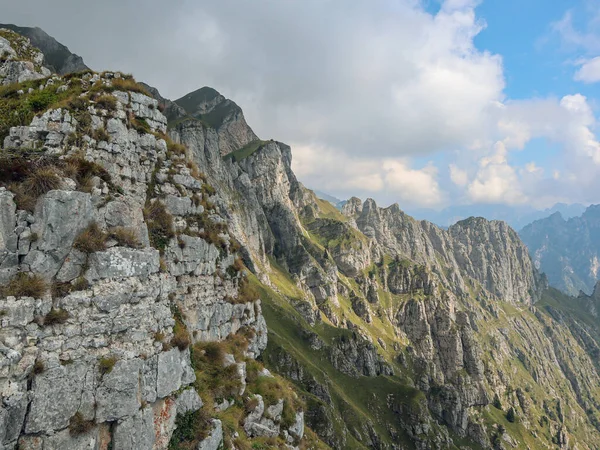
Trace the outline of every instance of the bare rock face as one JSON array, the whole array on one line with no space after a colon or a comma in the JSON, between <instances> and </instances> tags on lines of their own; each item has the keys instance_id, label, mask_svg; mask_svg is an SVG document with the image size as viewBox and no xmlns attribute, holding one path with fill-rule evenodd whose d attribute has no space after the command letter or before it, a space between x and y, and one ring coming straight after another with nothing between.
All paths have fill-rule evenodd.
<instances>
[{"instance_id":1,"label":"bare rock face","mask_svg":"<svg viewBox=\"0 0 600 450\"><path fill-rule=\"evenodd\" d=\"M449 228L449 232L454 241L454 255L461 268L472 278L482 283L488 291L508 301L515 303L530 303L536 300L535 293L540 282L537 278L535 270L526 247L520 240L516 232L509 227L505 222L495 221L489 221L479 218L472 218L458 223Z\"/></svg>"},{"instance_id":2,"label":"bare rock face","mask_svg":"<svg viewBox=\"0 0 600 450\"><path fill-rule=\"evenodd\" d=\"M259 299L233 305L230 299L237 297L242 274L232 269L236 256L224 225L219 241L204 239L198 220L206 227L224 221L212 207L210 213L197 203L206 182L191 170L186 160L167 155L166 118L157 110L157 101L142 94L117 90L112 93L114 107L105 110L88 101L80 110L51 109L35 118L31 125L12 128L5 144L12 149L30 148L34 142L45 160L60 174L67 170L62 158L94 172L83 192L76 173L38 198L32 211L21 210L15 202L15 193L4 187L0 189L0 278L4 287L21 274L38 279L42 286L31 297L15 292L2 292L0 343L0 448L91 448L107 448L154 449L167 448L177 415L200 409L202 402L187 389L196 379L188 347L190 341L221 341L242 329L253 330L246 355L257 358L266 346L267 332ZM88 73L79 82L82 86L110 85L122 75L107 73L102 76ZM188 343L170 345L178 319L189 339ZM56 83L70 87L60 76L40 81L41 91ZM69 432L75 419L88 424L82 436ZM205 448L217 448L223 437L215 433L215 444ZM90 248L90 241L102 237L100 245ZM134 130L133 121L146 124ZM165 221L158 230L156 220ZM90 124L82 131L81 121Z\"/></svg>"},{"instance_id":3,"label":"bare rock face","mask_svg":"<svg viewBox=\"0 0 600 450\"><path fill-rule=\"evenodd\" d=\"M186 145L212 185L216 187L219 193L215 200L226 214L230 230L237 240L244 243L248 254L247 261L253 271L260 272L260 267L270 267L268 256L272 255L283 263L286 267L311 293L311 298L318 302L337 295L335 266L323 260L323 256L304 235L297 210L303 208L307 202L306 192L291 170L291 148L279 142L268 142L251 155L239 161L221 156L219 136L215 130L207 128L199 121L187 121L176 126L172 133L174 139ZM315 258L323 263L315 263Z\"/></svg>"}]
</instances>

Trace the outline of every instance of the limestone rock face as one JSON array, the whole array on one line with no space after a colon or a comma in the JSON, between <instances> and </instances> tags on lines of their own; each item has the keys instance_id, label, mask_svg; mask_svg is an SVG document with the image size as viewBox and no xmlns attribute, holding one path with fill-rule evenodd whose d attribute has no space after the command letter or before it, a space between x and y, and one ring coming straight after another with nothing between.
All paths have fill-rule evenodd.
<instances>
[{"instance_id":1,"label":"limestone rock face","mask_svg":"<svg viewBox=\"0 0 600 450\"><path fill-rule=\"evenodd\" d=\"M331 349L331 358L333 366L341 372L354 377L365 376L393 375L393 369L378 355L374 345L358 335L354 334L351 336L337 340L333 345Z\"/></svg>"},{"instance_id":2,"label":"limestone rock face","mask_svg":"<svg viewBox=\"0 0 600 450\"><path fill-rule=\"evenodd\" d=\"M198 445L197 450L219 450L223 445L223 435L222 422L216 419L211 422L213 427L208 437L205 439Z\"/></svg>"},{"instance_id":3,"label":"limestone rock face","mask_svg":"<svg viewBox=\"0 0 600 450\"><path fill-rule=\"evenodd\" d=\"M199 410L203 402L191 388L196 378L187 344L169 344L175 334L175 326L183 327L190 341L221 341L243 329L250 334L247 357L257 358L267 345L267 331L259 300L234 305L243 274L232 268L236 257L224 219L214 208L197 205L206 181L192 169L183 155L177 158L169 154L165 135L167 119L158 111L156 100L139 93L113 90L114 108L106 110L89 103L81 110L51 109L36 117L31 124L11 129L4 145L15 149L37 147L44 158L61 170L61 157L72 158L99 174L89 179L83 193L75 173L58 188L40 195L32 211L18 209L14 193L4 187L0 189L0 280L3 288L20 273L45 280L35 298L5 295L0 300L0 448L82 448L147 449L167 449L177 415ZM79 81L82 86L111 86L122 74L87 74ZM90 430L81 436L68 432L75 418L88 422ZM218 448L224 438L220 425L215 430L203 448ZM218 241L205 235L206 227L221 225ZM104 236L98 249L86 247L86 241ZM59 76L41 82L41 91L51 82L67 85ZM167 229L156 227L156 220L166 220ZM86 114L89 127L82 131L80 124ZM135 120L147 125L133 129Z\"/></svg>"},{"instance_id":4,"label":"limestone rock face","mask_svg":"<svg viewBox=\"0 0 600 450\"><path fill-rule=\"evenodd\" d=\"M258 395L254 396L257 403L255 408L247 417L244 424L244 428L247 434L255 437L259 436L272 437L278 436L280 432L280 426L279 424L283 410L283 402L282 402L266 407L262 396Z\"/></svg>"}]
</instances>

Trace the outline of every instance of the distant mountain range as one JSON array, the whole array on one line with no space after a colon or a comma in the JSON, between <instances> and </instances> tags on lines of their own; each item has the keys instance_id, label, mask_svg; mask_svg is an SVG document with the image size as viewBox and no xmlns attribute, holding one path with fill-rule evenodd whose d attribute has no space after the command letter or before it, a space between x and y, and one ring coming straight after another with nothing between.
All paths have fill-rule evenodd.
<instances>
[{"instance_id":1,"label":"distant mountain range","mask_svg":"<svg viewBox=\"0 0 600 450\"><path fill-rule=\"evenodd\" d=\"M592 292L600 274L600 205L592 205L580 216L566 219L559 211L548 217L529 224L520 231L520 237L529 249L536 266L547 275L549 282L552 286L572 295L577 295L580 290L588 294Z\"/></svg>"},{"instance_id":2,"label":"distant mountain range","mask_svg":"<svg viewBox=\"0 0 600 450\"><path fill-rule=\"evenodd\" d=\"M348 201L341 200L335 197L323 192L317 190L313 191L318 198L329 202L340 209Z\"/></svg>"},{"instance_id":3,"label":"distant mountain range","mask_svg":"<svg viewBox=\"0 0 600 450\"><path fill-rule=\"evenodd\" d=\"M464 205L452 206L440 211L429 209L407 209L406 212L417 219L429 221L443 227L448 227L461 220L471 217L484 217L489 220L502 220L508 223L513 229L518 230L536 220L542 219L558 212L566 219L583 214L587 206L580 204L570 204L558 203L551 208L540 210L527 206L489 205Z\"/></svg>"}]
</instances>

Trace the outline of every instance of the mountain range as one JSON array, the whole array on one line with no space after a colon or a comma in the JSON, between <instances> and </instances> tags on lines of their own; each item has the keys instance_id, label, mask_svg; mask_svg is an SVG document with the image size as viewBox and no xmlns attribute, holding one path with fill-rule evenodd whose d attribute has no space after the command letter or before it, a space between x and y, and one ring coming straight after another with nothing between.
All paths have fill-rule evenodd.
<instances>
[{"instance_id":1,"label":"mountain range","mask_svg":"<svg viewBox=\"0 0 600 450\"><path fill-rule=\"evenodd\" d=\"M567 219L581 215L586 210L586 206L579 204L571 204L557 203L552 207L541 210L528 206L490 205L484 204L462 205L454 205L441 210L422 208L406 208L406 212L418 220L426 220L442 227L446 228L461 220L471 217L484 217L490 220L501 220L507 222L513 229L520 230L534 221L543 219L555 213L560 213L563 218ZM321 191L315 190L315 194L320 198L329 202L341 209L346 202Z\"/></svg>"},{"instance_id":2,"label":"mountain range","mask_svg":"<svg viewBox=\"0 0 600 450\"><path fill-rule=\"evenodd\" d=\"M119 72L82 72L63 74L45 61L44 42L35 47L24 32L0 29L0 257L0 448L5 449L353 449L600 449L600 329L597 318L600 286L590 295L568 296L550 287L518 235L506 222L470 217L443 228L407 215L397 204L382 209L373 199L350 198L339 210L300 183L291 168L292 149L280 141L259 139L245 120L241 107L207 86L171 102L157 90Z\"/></svg>"}]
</instances>

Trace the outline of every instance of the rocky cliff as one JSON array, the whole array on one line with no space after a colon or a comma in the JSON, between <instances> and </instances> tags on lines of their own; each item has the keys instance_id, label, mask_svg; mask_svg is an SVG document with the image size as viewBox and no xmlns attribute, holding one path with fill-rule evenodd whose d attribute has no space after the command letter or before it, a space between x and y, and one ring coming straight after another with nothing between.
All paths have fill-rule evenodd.
<instances>
[{"instance_id":1,"label":"rocky cliff","mask_svg":"<svg viewBox=\"0 0 600 450\"><path fill-rule=\"evenodd\" d=\"M0 199L0 282L2 286L0 346L0 448L63 449L99 449L186 448L190 445L216 449L223 445L250 445L245 439L296 444L304 437L302 406L284 382L263 370L256 359L266 347L267 333L259 296L249 287L248 272L237 255L239 247L212 201L215 192L183 148L166 136L167 122L154 99L130 78L114 73L46 77L40 66L29 67L28 81L9 85L0 94L6 104L32 110L22 116L28 123L9 127L1 154ZM228 428L227 418L218 414L242 414L234 426L246 431L243 437ZM34 52L26 41L8 33L25 51ZM18 51L17 56L4 64L18 63Z\"/></svg>"},{"instance_id":2,"label":"rocky cliff","mask_svg":"<svg viewBox=\"0 0 600 450\"><path fill-rule=\"evenodd\" d=\"M351 199L341 213L301 185L291 169L292 149L281 142L257 140L237 105L207 87L172 102L117 73L46 76L35 63L24 81L0 89L2 106L22 113L0 118L0 134L4 139L0 169L0 322L0 442L4 448L159 448L324 448L429 449L530 448L591 449L600 447L599 326L580 312L597 309L596 298L580 298L577 309L546 286L515 232L503 223L471 218L445 230L405 215L397 205L382 209L372 200ZM5 64L19 63L27 55L15 53Z\"/></svg>"},{"instance_id":3,"label":"rocky cliff","mask_svg":"<svg viewBox=\"0 0 600 450\"><path fill-rule=\"evenodd\" d=\"M591 294L600 276L600 206L592 205L580 216L565 220L560 213L555 213L547 218L536 221L527 226L520 231L520 236L528 247L537 268L545 273L551 286L555 287L571 295L578 295L580 291Z\"/></svg>"}]
</instances>

